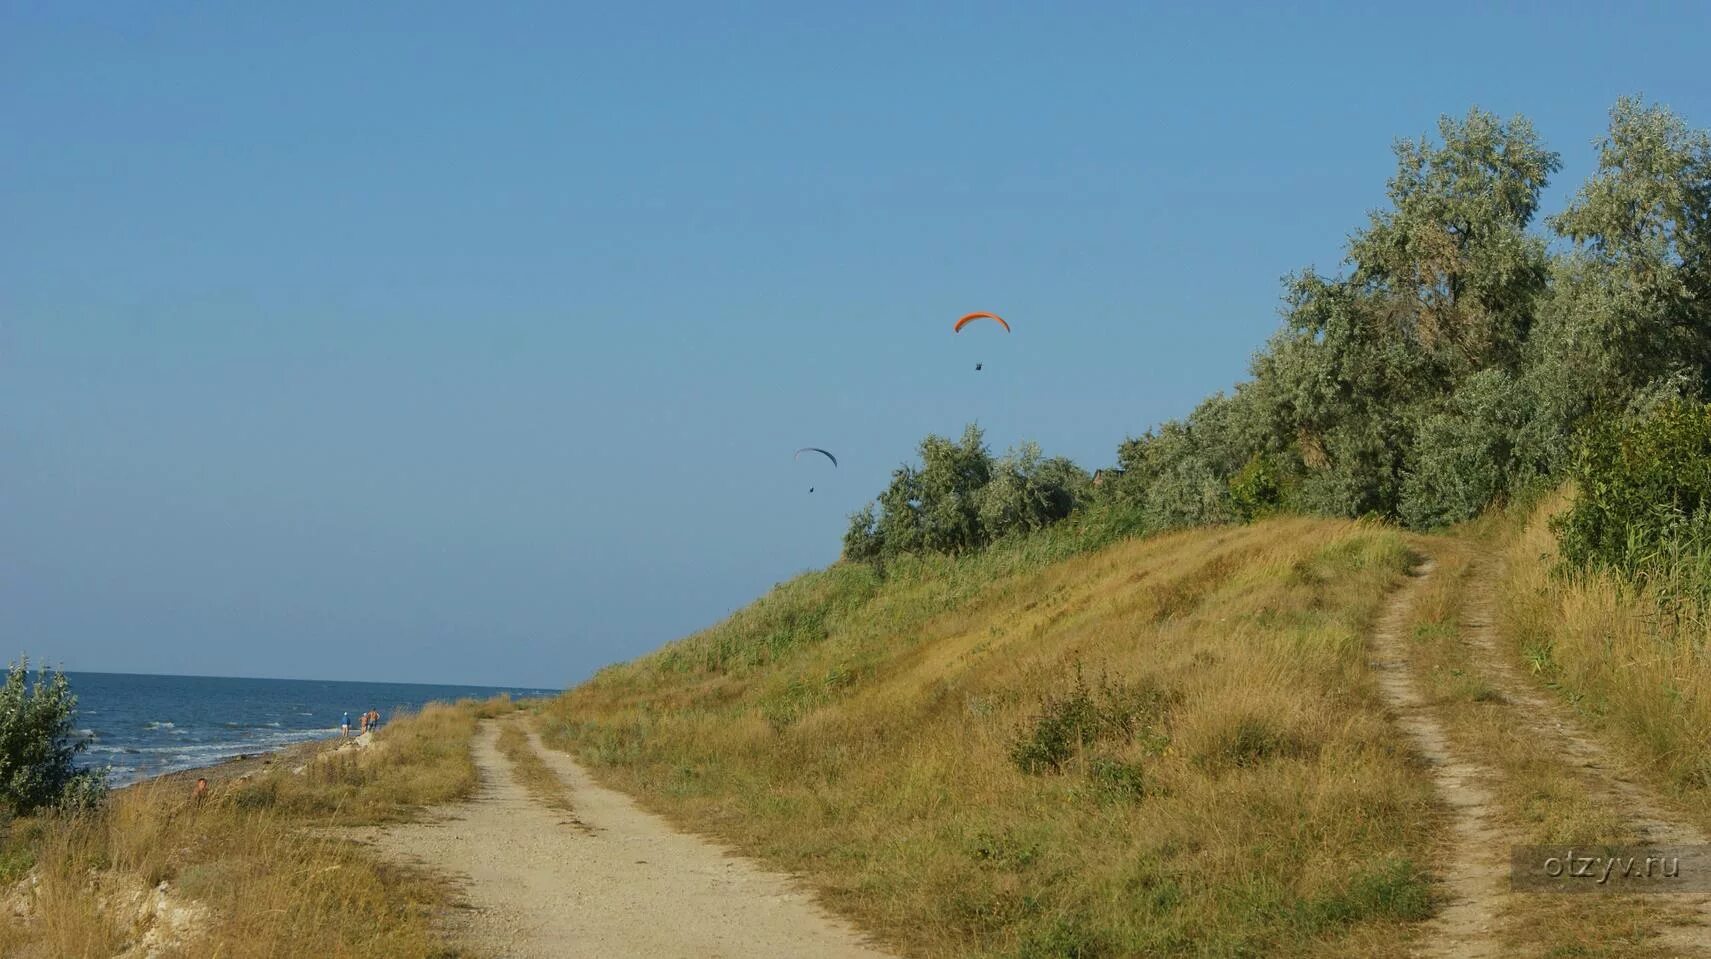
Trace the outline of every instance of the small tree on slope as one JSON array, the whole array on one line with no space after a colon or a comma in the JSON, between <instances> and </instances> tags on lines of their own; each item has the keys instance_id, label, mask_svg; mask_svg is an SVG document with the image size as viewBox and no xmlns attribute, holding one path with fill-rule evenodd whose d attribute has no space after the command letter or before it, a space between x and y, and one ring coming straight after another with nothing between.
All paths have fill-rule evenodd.
<instances>
[{"instance_id":1,"label":"small tree on slope","mask_svg":"<svg viewBox=\"0 0 1711 959\"><path fill-rule=\"evenodd\" d=\"M96 801L103 791L102 775L92 770L76 770L72 759L87 747L87 741L73 735L76 700L63 673L42 669L33 685L29 681L27 659L10 664L0 692L0 809L19 815L59 803L80 804Z\"/></svg>"}]
</instances>

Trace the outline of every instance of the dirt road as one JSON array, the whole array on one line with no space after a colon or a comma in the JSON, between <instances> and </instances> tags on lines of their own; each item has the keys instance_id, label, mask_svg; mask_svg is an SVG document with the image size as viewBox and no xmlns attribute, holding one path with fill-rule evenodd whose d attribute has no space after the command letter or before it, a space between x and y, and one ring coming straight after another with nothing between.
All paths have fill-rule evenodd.
<instances>
[{"instance_id":1,"label":"dirt road","mask_svg":"<svg viewBox=\"0 0 1711 959\"><path fill-rule=\"evenodd\" d=\"M1415 659L1416 644L1408 634L1412 607L1437 564L1426 559L1391 598L1373 633L1371 662L1388 709L1430 771L1448 816L1438 873L1440 905L1434 916L1423 925L1413 951L1421 959L1474 959L1532 953L1516 947L1535 937L1525 924L1541 915L1537 893L1531 903L1509 889L1509 847L1527 842L1522 824L1496 799L1505 774L1498 764L1455 741L1447 703L1432 701L1425 691L1428 679ZM1471 570L1454 639L1466 653L1465 668L1487 685L1486 707L1497 712L1509 738L1530 740L1539 755L1575 770L1575 787L1621 812L1638 843L1703 846L1711 839L1633 778L1579 722L1568 707L1539 689L1509 659L1498 640L1493 585L1498 576L1496 562L1482 559ZM1598 954L1682 957L1711 957L1711 895L1678 894L1651 898L1651 912L1633 912L1640 941L1627 931L1610 933L1623 941L1598 944Z\"/></svg>"},{"instance_id":2,"label":"dirt road","mask_svg":"<svg viewBox=\"0 0 1711 959\"><path fill-rule=\"evenodd\" d=\"M472 945L505 957L732 957L879 957L887 954L866 943L854 929L824 912L788 877L761 869L638 808L628 797L595 784L567 755L542 748L531 732L531 744L569 787L575 819L538 802L513 779L510 763L497 749L498 721L485 721L473 745L482 784L473 801L444 809L432 821L374 829L365 836L388 855L464 878L472 911L460 932Z\"/></svg>"},{"instance_id":3,"label":"dirt road","mask_svg":"<svg viewBox=\"0 0 1711 959\"><path fill-rule=\"evenodd\" d=\"M1486 785L1491 772L1455 754L1448 734L1417 685L1405 635L1410 608L1425 578L1433 573L1435 565L1428 560L1411 573L1410 579L1394 594L1374 634L1372 666L1397 723L1431 767L1441 802L1453 813L1448 825L1454 854L1446 858L1448 866L1440 877L1441 906L1426 926L1417 955L1424 959L1482 959L1503 955L1496 928L1507 884L1505 836L1496 821L1495 801Z\"/></svg>"}]
</instances>

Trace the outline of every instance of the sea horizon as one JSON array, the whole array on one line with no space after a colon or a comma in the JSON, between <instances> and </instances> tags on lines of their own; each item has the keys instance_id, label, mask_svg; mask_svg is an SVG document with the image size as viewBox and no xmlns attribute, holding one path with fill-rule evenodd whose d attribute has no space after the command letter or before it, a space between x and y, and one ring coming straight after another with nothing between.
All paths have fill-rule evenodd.
<instances>
[{"instance_id":1,"label":"sea horizon","mask_svg":"<svg viewBox=\"0 0 1711 959\"><path fill-rule=\"evenodd\" d=\"M295 682L373 684L405 686L440 686L454 688L489 688L500 689L537 688L519 684L465 683L449 682L430 682L415 680L338 679L319 677L291 677L213 674L207 673L144 672L125 670L74 669L56 665L44 665L49 670L62 673L72 680L75 693L75 676L150 677L196 679L220 679ZM30 668L32 677L44 666L33 661ZM562 691L565 687L557 687L554 692Z\"/></svg>"}]
</instances>

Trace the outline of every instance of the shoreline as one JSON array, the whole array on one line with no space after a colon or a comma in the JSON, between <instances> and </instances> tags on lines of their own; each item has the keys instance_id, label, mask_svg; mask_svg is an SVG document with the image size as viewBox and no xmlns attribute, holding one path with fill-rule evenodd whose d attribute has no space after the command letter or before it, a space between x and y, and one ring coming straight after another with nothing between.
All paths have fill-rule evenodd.
<instances>
[{"instance_id":1,"label":"shoreline","mask_svg":"<svg viewBox=\"0 0 1711 959\"><path fill-rule=\"evenodd\" d=\"M226 757L207 765L163 772L120 785L108 787L108 791L115 793L145 785L180 784L188 791L198 778L207 778L211 786L247 779L258 773L277 767L291 768L305 764L321 753L335 751L345 744L354 743L358 738L356 734L346 737L336 735L286 744L266 750Z\"/></svg>"}]
</instances>

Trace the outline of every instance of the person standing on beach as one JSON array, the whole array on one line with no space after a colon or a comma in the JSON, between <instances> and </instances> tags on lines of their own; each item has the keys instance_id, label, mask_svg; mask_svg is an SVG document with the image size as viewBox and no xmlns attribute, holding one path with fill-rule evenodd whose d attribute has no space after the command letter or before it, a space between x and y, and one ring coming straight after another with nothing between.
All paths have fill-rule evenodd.
<instances>
[{"instance_id":1,"label":"person standing on beach","mask_svg":"<svg viewBox=\"0 0 1711 959\"><path fill-rule=\"evenodd\" d=\"M341 729L341 735L348 737L350 732L350 718L348 710L342 714Z\"/></svg>"},{"instance_id":2,"label":"person standing on beach","mask_svg":"<svg viewBox=\"0 0 1711 959\"><path fill-rule=\"evenodd\" d=\"M359 734L367 734L369 725L369 712L364 712L359 717Z\"/></svg>"}]
</instances>

